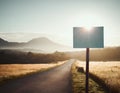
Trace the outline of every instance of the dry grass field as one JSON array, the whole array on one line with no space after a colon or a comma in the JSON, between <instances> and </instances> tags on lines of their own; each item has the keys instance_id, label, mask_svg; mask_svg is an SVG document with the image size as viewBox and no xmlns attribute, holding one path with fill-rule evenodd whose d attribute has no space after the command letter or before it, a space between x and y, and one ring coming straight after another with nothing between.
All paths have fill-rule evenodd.
<instances>
[{"instance_id":1,"label":"dry grass field","mask_svg":"<svg viewBox=\"0 0 120 93\"><path fill-rule=\"evenodd\" d=\"M80 71L80 72L77 70L78 66L77 67L78 63L76 62L72 64L72 71L71 69L72 73L72 80L73 84L72 82L73 89L73 93L85 93L85 76L84 72ZM103 90L102 86L99 85L94 81L90 78L89 79L89 93L105 93L104 88Z\"/></svg>"},{"instance_id":2,"label":"dry grass field","mask_svg":"<svg viewBox=\"0 0 120 93\"><path fill-rule=\"evenodd\" d=\"M60 65L66 62L67 61L61 61L56 63L42 64L0 64L0 82L2 82L8 79L10 79L21 76L31 73L33 73L39 71L43 71L50 68Z\"/></svg>"},{"instance_id":3,"label":"dry grass field","mask_svg":"<svg viewBox=\"0 0 120 93\"><path fill-rule=\"evenodd\" d=\"M120 93L120 61L116 61L102 62L92 62L94 61L90 62L90 69L89 67L90 73L91 73L98 77L103 81L104 81L104 82L107 86L109 89L109 93ZM84 67L84 71L85 69L85 62L79 61L77 61L76 64L80 67Z\"/></svg>"}]
</instances>

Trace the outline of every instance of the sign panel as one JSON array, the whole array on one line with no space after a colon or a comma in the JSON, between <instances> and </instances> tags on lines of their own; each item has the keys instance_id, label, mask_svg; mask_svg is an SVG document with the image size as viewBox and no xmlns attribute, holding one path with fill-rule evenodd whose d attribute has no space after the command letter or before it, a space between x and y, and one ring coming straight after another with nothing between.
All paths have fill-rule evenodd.
<instances>
[{"instance_id":1,"label":"sign panel","mask_svg":"<svg viewBox=\"0 0 120 93\"><path fill-rule=\"evenodd\" d=\"M83 27L73 27L73 48L103 48L104 46L104 33L103 32L104 28L102 27L94 27L90 29L89 30Z\"/></svg>"}]
</instances>

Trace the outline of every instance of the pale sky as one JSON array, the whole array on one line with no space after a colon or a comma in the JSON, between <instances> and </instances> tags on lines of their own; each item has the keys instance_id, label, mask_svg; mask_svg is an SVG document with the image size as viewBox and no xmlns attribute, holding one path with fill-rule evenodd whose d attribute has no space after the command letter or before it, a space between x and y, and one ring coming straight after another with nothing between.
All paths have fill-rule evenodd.
<instances>
[{"instance_id":1,"label":"pale sky","mask_svg":"<svg viewBox=\"0 0 120 93\"><path fill-rule=\"evenodd\" d=\"M72 46L73 40L73 27L92 26L104 26L104 32L105 46L120 46L120 17L120 0L0 0L0 37L1 37L9 41L27 41L35 37L38 37L45 36L58 43L67 45Z\"/></svg>"}]
</instances>

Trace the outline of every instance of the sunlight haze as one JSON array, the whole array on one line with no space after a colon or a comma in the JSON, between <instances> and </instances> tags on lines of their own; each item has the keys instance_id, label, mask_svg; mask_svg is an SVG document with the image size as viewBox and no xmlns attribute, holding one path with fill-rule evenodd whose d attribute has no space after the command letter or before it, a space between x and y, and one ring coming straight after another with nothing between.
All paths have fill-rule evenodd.
<instances>
[{"instance_id":1,"label":"sunlight haze","mask_svg":"<svg viewBox=\"0 0 120 93\"><path fill-rule=\"evenodd\" d=\"M73 38L73 27L95 26L104 26L104 32L105 46L119 46L120 44L120 27L120 0L0 0L0 14L1 12L0 19L0 37L8 41L12 41L17 42L15 41L22 42L26 41L25 42L37 37L47 37L51 39L51 40L65 45L72 46Z\"/></svg>"}]
</instances>

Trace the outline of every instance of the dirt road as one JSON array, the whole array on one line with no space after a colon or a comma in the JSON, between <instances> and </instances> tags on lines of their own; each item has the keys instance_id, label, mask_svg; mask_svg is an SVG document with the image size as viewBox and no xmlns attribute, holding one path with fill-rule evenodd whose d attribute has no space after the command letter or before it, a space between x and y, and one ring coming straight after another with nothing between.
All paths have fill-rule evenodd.
<instances>
[{"instance_id":1,"label":"dirt road","mask_svg":"<svg viewBox=\"0 0 120 93\"><path fill-rule=\"evenodd\" d=\"M22 78L10 81L9 82L5 84L0 86L0 93L72 93L71 75L70 71L71 67L71 64L75 61L72 59L70 60L66 63L58 67L52 69L48 71L38 73L28 76L26 76Z\"/></svg>"}]
</instances>

